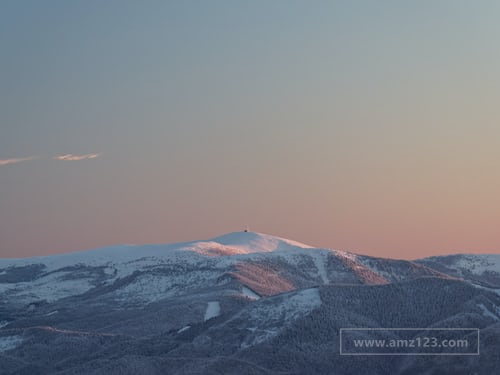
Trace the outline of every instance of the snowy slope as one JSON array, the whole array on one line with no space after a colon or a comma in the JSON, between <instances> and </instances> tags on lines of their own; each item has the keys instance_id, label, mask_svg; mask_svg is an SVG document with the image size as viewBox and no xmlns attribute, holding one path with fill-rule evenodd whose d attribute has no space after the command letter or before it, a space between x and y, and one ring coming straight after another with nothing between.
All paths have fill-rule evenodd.
<instances>
[{"instance_id":1,"label":"snowy slope","mask_svg":"<svg viewBox=\"0 0 500 375\"><path fill-rule=\"evenodd\" d=\"M143 261L146 265L148 260L160 260L164 259L187 262L196 262L198 259L197 255L207 256L218 256L278 251L292 251L297 248L303 249L312 247L301 243L269 235L253 232L234 232L213 239L171 244L135 245L122 245L103 248L56 255L25 258L0 258L0 276L5 273L5 268L25 266L32 264L42 264L46 266L46 270L50 271L78 264L93 266L100 266L108 264L122 264L121 269L125 274L131 270L126 267L128 263Z\"/></svg>"},{"instance_id":2,"label":"snowy slope","mask_svg":"<svg viewBox=\"0 0 500 375\"><path fill-rule=\"evenodd\" d=\"M457 258L454 263L454 267L461 270L468 270L472 273L479 275L489 272L496 273L500 274L500 254L476 255L470 255L464 254Z\"/></svg>"},{"instance_id":3,"label":"snowy slope","mask_svg":"<svg viewBox=\"0 0 500 375\"><path fill-rule=\"evenodd\" d=\"M457 254L455 255L441 256L426 258L416 261L419 263L445 273L479 285L494 288L500 288L500 254Z\"/></svg>"},{"instance_id":4,"label":"snowy slope","mask_svg":"<svg viewBox=\"0 0 500 375\"><path fill-rule=\"evenodd\" d=\"M410 261L369 257L338 250L320 249L286 239L254 232L236 232L206 240L162 245L126 245L53 256L22 259L0 259L0 372L13 373L32 373L35 367L39 373L94 373L96 368L103 369L100 373L224 373L365 373L352 368L360 361L343 362L338 353L338 329L342 327L370 327L481 326L481 339L494 344L480 348L483 358L497 358L500 315L500 295L491 292L500 289L500 255L459 255ZM401 372L388 370L400 366L392 357L374 367L380 374ZM477 373L494 373L497 364L487 360L489 367ZM413 373L423 373L417 365Z\"/></svg>"},{"instance_id":5,"label":"snowy slope","mask_svg":"<svg viewBox=\"0 0 500 375\"><path fill-rule=\"evenodd\" d=\"M125 305L141 305L196 292L204 294L215 291L220 294L236 294L252 299L327 284L383 284L428 276L439 277L480 275L483 285L500 285L500 255L440 257L414 262L368 257L337 250L319 249L291 240L255 232L236 232L206 240L162 245L124 245L51 256L17 259L0 259L0 297L14 305L23 305L43 301L51 303L68 297L84 295L102 300L107 298Z\"/></svg>"},{"instance_id":6,"label":"snowy slope","mask_svg":"<svg viewBox=\"0 0 500 375\"><path fill-rule=\"evenodd\" d=\"M234 278L245 278L241 274L257 279L249 288L267 295L293 290L299 287L329 282L327 266L329 256L346 255L323 249L316 249L298 242L256 232L235 232L208 240L162 245L125 245L51 256L19 259L0 259L0 295L20 303L28 303L43 300L51 302L74 295L80 295L105 286L116 300L129 303L147 303L182 294L189 290L218 285L220 280L229 270ZM295 276L297 268L301 272L300 279Z\"/></svg>"},{"instance_id":7,"label":"snowy slope","mask_svg":"<svg viewBox=\"0 0 500 375\"><path fill-rule=\"evenodd\" d=\"M296 248L304 249L309 246L276 237L252 232L240 232L225 235L211 240L161 245L125 245L51 256L16 259L0 259L0 293L26 303L38 300L54 301L68 296L82 294L99 285L111 285L117 281L131 276L140 271L154 271L160 269L184 269L189 272L178 273L174 271L169 273L153 272L135 277L134 282L129 283L116 293L119 298L126 299L131 295L138 302L150 302L174 293L182 285L194 286L217 278L231 265L243 260L252 258L252 254L265 253L275 251L292 251Z\"/></svg>"},{"instance_id":8,"label":"snowy slope","mask_svg":"<svg viewBox=\"0 0 500 375\"><path fill-rule=\"evenodd\" d=\"M213 241L231 247L240 249L248 253L259 252L285 251L289 250L293 250L297 248L308 249L313 248L313 247L299 242L274 236L253 232L233 232L213 239Z\"/></svg>"}]
</instances>

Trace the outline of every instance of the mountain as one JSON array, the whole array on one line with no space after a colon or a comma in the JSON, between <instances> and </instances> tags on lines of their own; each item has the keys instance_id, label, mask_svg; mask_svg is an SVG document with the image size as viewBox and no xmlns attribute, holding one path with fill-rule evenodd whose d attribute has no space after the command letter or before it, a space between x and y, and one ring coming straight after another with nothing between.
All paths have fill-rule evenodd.
<instances>
[{"instance_id":1,"label":"mountain","mask_svg":"<svg viewBox=\"0 0 500 375\"><path fill-rule=\"evenodd\" d=\"M370 257L337 250L319 249L294 241L254 232L235 232L208 240L164 245L126 245L52 256L20 259L0 259L0 374L145 374L228 373L232 374L303 373L343 374L491 373L499 366L500 332L500 255L457 255L409 261ZM426 357L404 356L341 356L339 345L339 329L350 327L370 328L401 327L441 327L480 328L483 343L480 356L438 356Z\"/></svg>"}]
</instances>

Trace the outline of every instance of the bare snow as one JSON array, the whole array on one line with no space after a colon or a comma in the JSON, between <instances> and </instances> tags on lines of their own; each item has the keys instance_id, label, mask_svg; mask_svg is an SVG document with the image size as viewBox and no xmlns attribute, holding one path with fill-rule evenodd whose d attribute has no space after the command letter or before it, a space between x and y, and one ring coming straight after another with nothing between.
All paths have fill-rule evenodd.
<instances>
[{"instance_id":1,"label":"bare snow","mask_svg":"<svg viewBox=\"0 0 500 375\"><path fill-rule=\"evenodd\" d=\"M212 318L219 316L221 311L220 304L218 301L210 301L212 302L208 302L207 308L205 313L204 320L206 321Z\"/></svg>"},{"instance_id":2,"label":"bare snow","mask_svg":"<svg viewBox=\"0 0 500 375\"><path fill-rule=\"evenodd\" d=\"M295 248L313 248L310 246L294 241L274 236L253 232L234 232L213 239L212 241L217 242L217 243L239 249L246 253L264 252L268 252L288 250L292 250Z\"/></svg>"},{"instance_id":3,"label":"bare snow","mask_svg":"<svg viewBox=\"0 0 500 375\"><path fill-rule=\"evenodd\" d=\"M257 300L261 298L259 295L247 287L245 286L242 287L242 292L244 296L250 299Z\"/></svg>"},{"instance_id":4,"label":"bare snow","mask_svg":"<svg viewBox=\"0 0 500 375\"><path fill-rule=\"evenodd\" d=\"M188 325L186 326L185 326L177 331L177 333L181 333L191 328L192 327Z\"/></svg>"},{"instance_id":5,"label":"bare snow","mask_svg":"<svg viewBox=\"0 0 500 375\"><path fill-rule=\"evenodd\" d=\"M318 271L318 273L322 280L324 284L328 284L329 280L326 269L325 264L327 260L327 254L323 252L318 251L316 252L311 252L310 254Z\"/></svg>"},{"instance_id":6,"label":"bare snow","mask_svg":"<svg viewBox=\"0 0 500 375\"><path fill-rule=\"evenodd\" d=\"M206 241L202 241L184 247L179 250L190 251L203 255L210 256L218 256L244 254L248 252L240 247L234 246L228 246L212 241L204 242Z\"/></svg>"}]
</instances>

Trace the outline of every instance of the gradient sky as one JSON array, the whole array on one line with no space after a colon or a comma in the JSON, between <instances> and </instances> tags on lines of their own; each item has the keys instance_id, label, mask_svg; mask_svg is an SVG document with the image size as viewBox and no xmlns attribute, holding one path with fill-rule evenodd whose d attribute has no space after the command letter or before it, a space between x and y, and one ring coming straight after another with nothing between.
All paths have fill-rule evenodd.
<instances>
[{"instance_id":1,"label":"gradient sky","mask_svg":"<svg viewBox=\"0 0 500 375\"><path fill-rule=\"evenodd\" d=\"M251 230L278 235L314 245L380 256L411 258L458 252L500 253L500 1L256 1L47 1L2 0L0 10L0 257L19 257L57 253L124 243L164 243L208 238L250 226Z\"/></svg>"}]
</instances>

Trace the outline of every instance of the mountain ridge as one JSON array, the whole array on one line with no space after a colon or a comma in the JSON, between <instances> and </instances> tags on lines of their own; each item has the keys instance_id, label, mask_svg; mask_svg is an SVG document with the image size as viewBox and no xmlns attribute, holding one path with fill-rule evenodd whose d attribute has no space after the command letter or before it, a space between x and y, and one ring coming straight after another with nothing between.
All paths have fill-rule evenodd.
<instances>
[{"instance_id":1,"label":"mountain ridge","mask_svg":"<svg viewBox=\"0 0 500 375\"><path fill-rule=\"evenodd\" d=\"M414 261L373 257L336 250L316 248L295 241L254 232L234 232L207 240L163 245L125 245L45 257L0 260L0 374L134 374L147 367L147 374L224 373L232 374L307 373L314 367L316 373L349 374L351 369L369 368L372 374L421 374L424 367L443 372L449 366L458 366L455 362L390 361L383 358L364 360L363 366L338 355L338 330L343 327L414 327L420 324L437 327L476 327L491 345L482 349L482 355L493 356L500 348L494 341L500 334L500 255L460 255L426 258ZM499 364L493 360L489 365L477 360L472 367L481 373L490 373Z\"/></svg>"},{"instance_id":2,"label":"mountain ridge","mask_svg":"<svg viewBox=\"0 0 500 375\"><path fill-rule=\"evenodd\" d=\"M28 303L46 299L55 300L72 295L81 294L97 288L104 290L115 284L124 284L130 279L129 287L149 282L156 283L160 291L153 299L162 297L162 290L172 292L168 278L159 271L179 267L195 268L203 264L210 268L198 273L199 277L211 277L215 285L219 278L230 277L254 291L263 295L269 295L315 285L335 283L354 283L381 284L426 276L462 279L483 286L500 287L500 255L463 254L426 258L413 261L367 256L339 250L316 248L299 242L261 233L244 231L230 233L207 240L165 244L115 246L84 251L40 257L12 259L0 259L0 294ZM178 277L178 290L193 282L189 277Z\"/></svg>"}]
</instances>

